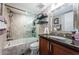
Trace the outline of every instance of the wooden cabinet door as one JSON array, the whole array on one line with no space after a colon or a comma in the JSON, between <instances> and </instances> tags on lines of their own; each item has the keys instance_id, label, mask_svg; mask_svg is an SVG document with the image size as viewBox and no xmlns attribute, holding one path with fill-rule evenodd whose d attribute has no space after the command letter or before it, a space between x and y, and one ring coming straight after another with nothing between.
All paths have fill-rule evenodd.
<instances>
[{"instance_id":1,"label":"wooden cabinet door","mask_svg":"<svg viewBox=\"0 0 79 59\"><path fill-rule=\"evenodd\" d=\"M39 54L44 55L48 55L49 49L49 44L48 40L41 38L40 38L39 42L40 40L39 45Z\"/></svg>"},{"instance_id":2,"label":"wooden cabinet door","mask_svg":"<svg viewBox=\"0 0 79 59\"><path fill-rule=\"evenodd\" d=\"M74 55L79 54L79 53L74 51L74 50L67 48L58 44L52 43L53 44L53 48L50 49L53 50L52 54L57 55ZM52 45L51 44L51 46L52 46Z\"/></svg>"}]
</instances>

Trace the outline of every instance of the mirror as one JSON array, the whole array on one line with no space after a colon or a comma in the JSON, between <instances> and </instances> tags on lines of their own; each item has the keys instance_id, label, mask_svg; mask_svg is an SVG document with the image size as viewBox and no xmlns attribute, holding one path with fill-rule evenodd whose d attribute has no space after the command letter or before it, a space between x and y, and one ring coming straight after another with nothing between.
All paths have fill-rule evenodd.
<instances>
[{"instance_id":1,"label":"mirror","mask_svg":"<svg viewBox=\"0 0 79 59\"><path fill-rule=\"evenodd\" d=\"M56 9L52 11L53 16L52 21L53 19L52 27L54 31L61 31L70 32L78 29L75 28L75 24L74 20L75 22L74 17L74 4L72 3L65 3L65 4Z\"/></svg>"}]
</instances>

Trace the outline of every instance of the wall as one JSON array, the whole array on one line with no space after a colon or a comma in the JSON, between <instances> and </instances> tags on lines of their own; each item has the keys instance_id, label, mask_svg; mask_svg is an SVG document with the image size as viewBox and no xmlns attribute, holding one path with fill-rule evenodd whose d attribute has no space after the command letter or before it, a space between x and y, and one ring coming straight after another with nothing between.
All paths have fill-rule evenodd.
<instances>
[{"instance_id":1,"label":"wall","mask_svg":"<svg viewBox=\"0 0 79 59\"><path fill-rule=\"evenodd\" d=\"M17 39L27 37L31 37L32 35L31 30L32 32L32 21L34 20L33 17L20 14L13 14L13 16L11 20L11 31L12 39Z\"/></svg>"},{"instance_id":2,"label":"wall","mask_svg":"<svg viewBox=\"0 0 79 59\"><path fill-rule=\"evenodd\" d=\"M4 16L7 23L7 30L9 30L10 24L9 14L7 9L6 6L4 6L3 11L3 16Z\"/></svg>"},{"instance_id":3,"label":"wall","mask_svg":"<svg viewBox=\"0 0 79 59\"><path fill-rule=\"evenodd\" d=\"M45 33L45 28L49 28L48 29L50 28L49 24L49 18L44 18L46 19L41 19L47 21L48 21L48 23L44 24L38 24L38 29L39 27L38 31L39 29L39 34L45 34L44 31Z\"/></svg>"},{"instance_id":4,"label":"wall","mask_svg":"<svg viewBox=\"0 0 79 59\"><path fill-rule=\"evenodd\" d=\"M2 54L2 51L6 43L6 36L7 36L6 30L3 31L0 31L2 34L0 34L0 56ZM4 17L7 18L7 19L4 20L8 21L8 18L7 17L5 17L5 15L7 14L5 10L3 10L5 14L5 15L4 14L1 15L4 16ZM8 26L8 24L6 24ZM4 5L3 6L4 6ZM2 12L3 13L3 12Z\"/></svg>"},{"instance_id":5,"label":"wall","mask_svg":"<svg viewBox=\"0 0 79 59\"><path fill-rule=\"evenodd\" d=\"M51 14L48 14L48 17L45 19L44 20L49 22L46 24L40 24L42 25L38 24L38 28L40 28L38 30L40 31L38 31L40 35L41 34L46 34L44 32L45 28L48 28L49 33L53 32L52 31L52 18Z\"/></svg>"},{"instance_id":6,"label":"wall","mask_svg":"<svg viewBox=\"0 0 79 59\"><path fill-rule=\"evenodd\" d=\"M0 36L0 56L2 53L2 49L3 51L6 41L5 42L6 39L6 33L5 33L1 35Z\"/></svg>"},{"instance_id":7,"label":"wall","mask_svg":"<svg viewBox=\"0 0 79 59\"><path fill-rule=\"evenodd\" d=\"M3 15L4 16L6 21L7 21L7 30L9 31L10 29L10 34L12 39L17 39L25 37L31 37L33 35L31 34L32 28L32 22L34 19L32 16L26 15L19 13L13 13L13 15L11 19L9 17L9 12L8 14L9 9L8 11L6 6L4 6L4 10ZM11 20L11 25L10 23ZM11 30L10 28L11 26ZM6 40L7 40L7 39L6 38Z\"/></svg>"}]
</instances>

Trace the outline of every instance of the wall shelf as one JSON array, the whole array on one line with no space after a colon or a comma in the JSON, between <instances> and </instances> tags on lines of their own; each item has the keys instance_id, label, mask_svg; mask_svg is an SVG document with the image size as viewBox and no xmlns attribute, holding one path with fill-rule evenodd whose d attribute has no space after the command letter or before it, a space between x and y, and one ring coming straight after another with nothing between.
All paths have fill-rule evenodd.
<instances>
[{"instance_id":1,"label":"wall shelf","mask_svg":"<svg viewBox=\"0 0 79 59\"><path fill-rule=\"evenodd\" d=\"M36 23L39 24L47 24L49 22L47 21L40 21L40 20Z\"/></svg>"},{"instance_id":2,"label":"wall shelf","mask_svg":"<svg viewBox=\"0 0 79 59\"><path fill-rule=\"evenodd\" d=\"M38 15L37 19L41 20L48 17L47 15L43 15L43 14L39 16Z\"/></svg>"}]
</instances>

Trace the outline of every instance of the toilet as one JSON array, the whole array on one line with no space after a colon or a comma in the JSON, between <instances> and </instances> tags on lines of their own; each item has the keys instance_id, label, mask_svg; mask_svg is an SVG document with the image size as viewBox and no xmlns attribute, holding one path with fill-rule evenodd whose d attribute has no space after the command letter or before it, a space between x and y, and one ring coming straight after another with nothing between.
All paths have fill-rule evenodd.
<instances>
[{"instance_id":1,"label":"toilet","mask_svg":"<svg viewBox=\"0 0 79 59\"><path fill-rule=\"evenodd\" d=\"M31 44L30 45L31 55L37 55L38 54L39 46L39 42L37 42L39 41L35 42Z\"/></svg>"}]
</instances>

